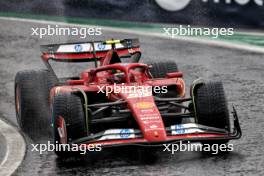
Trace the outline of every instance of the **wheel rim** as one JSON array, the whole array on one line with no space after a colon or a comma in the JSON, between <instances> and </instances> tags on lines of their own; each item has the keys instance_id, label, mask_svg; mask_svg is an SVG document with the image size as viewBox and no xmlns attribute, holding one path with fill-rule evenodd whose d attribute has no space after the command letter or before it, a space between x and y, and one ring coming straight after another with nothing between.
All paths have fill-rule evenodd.
<instances>
[{"instance_id":1,"label":"wheel rim","mask_svg":"<svg viewBox=\"0 0 264 176\"><path fill-rule=\"evenodd\" d=\"M21 127L21 121L20 117L21 111L20 110L21 106L20 101L20 91L19 86L16 86L15 91L15 106L17 118L19 124Z\"/></svg>"},{"instance_id":2,"label":"wheel rim","mask_svg":"<svg viewBox=\"0 0 264 176\"><path fill-rule=\"evenodd\" d=\"M59 142L62 144L67 144L67 134L66 125L65 121L63 117L59 116L59 118L57 122L57 126L56 129L58 132L60 140Z\"/></svg>"}]
</instances>

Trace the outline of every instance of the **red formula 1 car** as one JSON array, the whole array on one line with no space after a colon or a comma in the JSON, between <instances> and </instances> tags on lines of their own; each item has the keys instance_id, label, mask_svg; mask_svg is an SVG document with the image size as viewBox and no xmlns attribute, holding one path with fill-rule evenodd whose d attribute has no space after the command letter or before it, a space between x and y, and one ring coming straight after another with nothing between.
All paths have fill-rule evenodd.
<instances>
[{"instance_id":1,"label":"red formula 1 car","mask_svg":"<svg viewBox=\"0 0 264 176\"><path fill-rule=\"evenodd\" d=\"M201 79L194 81L190 89L190 97L185 98L185 84L182 72L179 72L175 62L169 61L156 62L148 64L138 63L141 55L138 39L125 39L123 40L115 40L79 43L48 45L42 46L42 58L48 69L37 71L22 71L17 74L15 82L15 90L17 119L21 128L28 133L34 134L47 131L52 125L54 141L63 144L75 144L82 145L99 144L103 147L107 147L127 145L154 146L182 141L187 141L225 143L232 139L237 139L241 137L241 131L235 108L230 116L221 82L210 81L206 82ZM58 79L49 62L51 60L62 62L94 62L96 67L82 71L77 78ZM122 62L123 58L129 58L129 62ZM62 152L56 153L63 156Z\"/></svg>"}]
</instances>

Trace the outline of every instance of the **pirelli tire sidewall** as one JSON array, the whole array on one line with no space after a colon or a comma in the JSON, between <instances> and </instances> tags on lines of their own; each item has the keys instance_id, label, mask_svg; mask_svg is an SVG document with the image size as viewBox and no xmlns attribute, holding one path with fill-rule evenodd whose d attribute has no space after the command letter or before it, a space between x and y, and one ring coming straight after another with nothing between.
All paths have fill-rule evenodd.
<instances>
[{"instance_id":1,"label":"pirelli tire sidewall","mask_svg":"<svg viewBox=\"0 0 264 176\"><path fill-rule=\"evenodd\" d=\"M49 135L51 134L50 126L51 124L50 112L49 97L50 89L57 84L57 77L47 70L42 70L32 70L22 71L18 72L15 78L15 95L16 115L18 123L21 129L25 132L32 137L35 136L39 136L39 135L43 136L43 133Z\"/></svg>"},{"instance_id":2,"label":"pirelli tire sidewall","mask_svg":"<svg viewBox=\"0 0 264 176\"><path fill-rule=\"evenodd\" d=\"M53 139L54 143L58 144L62 144L62 140L59 133L59 129L57 128L61 128L61 121L63 121L64 126L63 130L66 130L62 133L64 133L64 143L69 143L75 140L86 136L87 134L85 116L82 99L77 95L70 93L64 93L62 94L58 94L54 97L53 102L52 108L53 130ZM64 151L55 151L56 155L60 157L68 157L78 155L78 152Z\"/></svg>"},{"instance_id":3,"label":"pirelli tire sidewall","mask_svg":"<svg viewBox=\"0 0 264 176\"><path fill-rule=\"evenodd\" d=\"M224 129L230 131L230 120L228 107L222 82L214 81L209 81L211 82L206 82L198 86L195 92L195 94L196 114L198 123L202 125L214 127Z\"/></svg>"},{"instance_id":4,"label":"pirelli tire sidewall","mask_svg":"<svg viewBox=\"0 0 264 176\"><path fill-rule=\"evenodd\" d=\"M175 61L163 61L159 62L148 62L147 64L151 66L150 71L150 72L154 79L155 78L165 78L167 73L174 72L179 72L178 67Z\"/></svg>"}]
</instances>

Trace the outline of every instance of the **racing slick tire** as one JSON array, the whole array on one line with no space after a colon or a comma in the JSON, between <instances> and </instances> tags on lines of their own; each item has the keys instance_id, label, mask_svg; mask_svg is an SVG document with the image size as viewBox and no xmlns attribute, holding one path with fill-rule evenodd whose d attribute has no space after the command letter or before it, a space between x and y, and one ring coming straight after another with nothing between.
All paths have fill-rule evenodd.
<instances>
[{"instance_id":1,"label":"racing slick tire","mask_svg":"<svg viewBox=\"0 0 264 176\"><path fill-rule=\"evenodd\" d=\"M74 94L68 93L64 93L66 94L59 94L54 97L53 104L52 112L53 124L53 136L54 144L66 144L73 140L86 136L87 132L86 129L84 112L83 105L82 101L80 97ZM61 151L55 150L55 153L60 157L67 157L76 155L79 152L65 151ZM63 141L62 140L59 133L59 129L57 128L61 128L63 131L64 136L65 134ZM63 123L64 128L62 128L60 123Z\"/></svg>"},{"instance_id":2,"label":"racing slick tire","mask_svg":"<svg viewBox=\"0 0 264 176\"><path fill-rule=\"evenodd\" d=\"M42 70L31 70L18 72L15 78L15 97L16 115L19 126L24 132L34 139L44 135L51 135L51 131L49 131L51 122L50 118L49 101L49 97L50 89L55 86L58 82L56 76L49 71L44 69Z\"/></svg>"},{"instance_id":3,"label":"racing slick tire","mask_svg":"<svg viewBox=\"0 0 264 176\"><path fill-rule=\"evenodd\" d=\"M226 129L229 133L230 129L230 123L229 112L224 90L222 83L223 82L208 82L201 84L197 89L195 95L196 112L197 120L198 124L222 129ZM216 144L224 144L228 142L228 140L219 140L215 141L209 141L203 142L201 143Z\"/></svg>"},{"instance_id":4,"label":"racing slick tire","mask_svg":"<svg viewBox=\"0 0 264 176\"><path fill-rule=\"evenodd\" d=\"M173 61L165 61L161 62L151 62L147 64L153 66L150 68L150 72L153 78L165 78L166 74L172 72L177 72L179 71L178 68L177 64Z\"/></svg>"}]
</instances>

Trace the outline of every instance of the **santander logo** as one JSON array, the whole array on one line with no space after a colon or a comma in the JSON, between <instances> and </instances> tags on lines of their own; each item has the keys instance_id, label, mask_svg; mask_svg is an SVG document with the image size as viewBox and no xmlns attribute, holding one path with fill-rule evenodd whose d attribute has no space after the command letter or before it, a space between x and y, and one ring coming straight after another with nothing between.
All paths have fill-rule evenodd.
<instances>
[{"instance_id":1,"label":"santander logo","mask_svg":"<svg viewBox=\"0 0 264 176\"><path fill-rule=\"evenodd\" d=\"M155 0L158 5L165 10L170 11L176 11L183 10L185 8L190 4L191 0ZM252 1L257 5L259 6L263 6L264 2L264 0L223 0L221 1L227 4L230 4L235 3L242 6L243 5L245 5ZM200 0L204 3L206 3L210 1L214 2L215 4L220 3L221 0Z\"/></svg>"}]
</instances>

